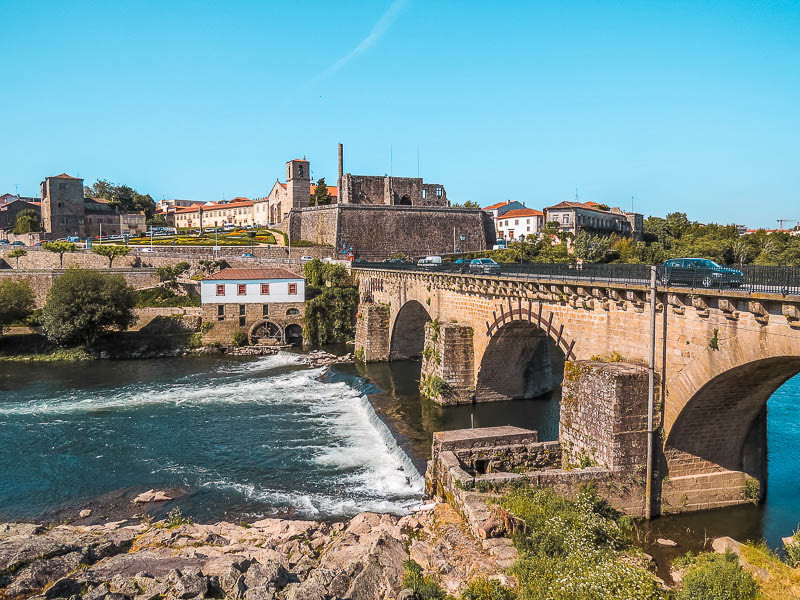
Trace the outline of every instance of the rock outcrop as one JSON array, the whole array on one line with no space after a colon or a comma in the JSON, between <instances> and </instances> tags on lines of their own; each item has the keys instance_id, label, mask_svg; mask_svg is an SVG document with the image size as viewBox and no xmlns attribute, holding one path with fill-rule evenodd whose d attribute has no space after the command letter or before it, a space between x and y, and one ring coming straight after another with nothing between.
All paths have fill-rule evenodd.
<instances>
[{"instance_id":1,"label":"rock outcrop","mask_svg":"<svg viewBox=\"0 0 800 600\"><path fill-rule=\"evenodd\" d=\"M170 528L164 521L153 524L118 522L86 526L60 525L48 528L29 524L0 524L0 599L15 600L34 596L47 599L128 600L187 600L207 598L230 598L234 600L324 600L332 598L371 600L402 597L403 562L412 557L452 592L457 592L475 575L498 575L508 563L513 548L507 547L501 560L492 550L498 543L497 539L489 549L471 535L461 519L448 505L440 504L433 508L400 518L386 514L362 513L345 523L265 519L245 526L224 522L211 525L185 524Z\"/></svg>"}]
</instances>

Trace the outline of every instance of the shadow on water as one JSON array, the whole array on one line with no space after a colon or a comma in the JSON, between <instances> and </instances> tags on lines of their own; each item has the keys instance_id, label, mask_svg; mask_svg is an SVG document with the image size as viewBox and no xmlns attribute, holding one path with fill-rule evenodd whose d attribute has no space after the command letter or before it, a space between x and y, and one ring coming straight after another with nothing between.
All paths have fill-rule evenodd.
<instances>
[{"instance_id":1,"label":"shadow on water","mask_svg":"<svg viewBox=\"0 0 800 600\"><path fill-rule=\"evenodd\" d=\"M557 439L558 430L560 387L549 393L533 399L471 404L443 407L419 396L420 361L394 361L390 363L376 363L338 366L337 370L346 375L355 375L369 379L373 385L366 390L374 408L398 439L401 446L409 455L420 470L424 472L425 461L429 460L433 433L437 431L505 425L511 425L538 430L539 439L545 441Z\"/></svg>"}]
</instances>

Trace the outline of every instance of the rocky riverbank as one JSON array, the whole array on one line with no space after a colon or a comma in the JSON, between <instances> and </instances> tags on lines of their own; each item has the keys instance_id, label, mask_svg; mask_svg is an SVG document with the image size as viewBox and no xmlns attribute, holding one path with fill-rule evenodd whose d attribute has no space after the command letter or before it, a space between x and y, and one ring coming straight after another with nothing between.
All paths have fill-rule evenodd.
<instances>
[{"instance_id":1,"label":"rocky riverbank","mask_svg":"<svg viewBox=\"0 0 800 600\"><path fill-rule=\"evenodd\" d=\"M363 512L347 522L332 523L312 521L265 519L249 524L220 523L203 525L188 523L175 513L161 522L111 522L86 526L0 523L0 599L13 600L31 597L100 600L144 600L209 598L315 600L334 598L369 600L412 597L403 587L404 560L414 559L428 572L436 573L444 588L455 594L473 577L485 575L510 583L503 572L517 558L515 549L501 540L476 541L452 508L445 504L437 504L403 517Z\"/></svg>"}]
</instances>

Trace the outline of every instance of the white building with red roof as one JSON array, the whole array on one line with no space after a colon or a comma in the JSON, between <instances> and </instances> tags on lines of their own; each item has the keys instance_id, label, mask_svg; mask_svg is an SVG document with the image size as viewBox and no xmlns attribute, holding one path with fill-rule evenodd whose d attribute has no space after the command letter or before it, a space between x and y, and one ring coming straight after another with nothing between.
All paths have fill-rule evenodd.
<instances>
[{"instance_id":1,"label":"white building with red roof","mask_svg":"<svg viewBox=\"0 0 800 600\"><path fill-rule=\"evenodd\" d=\"M523 207L506 211L495 220L498 238L511 241L524 239L532 235L535 236L541 231L544 225L544 213L537 210Z\"/></svg>"},{"instance_id":2,"label":"white building with red roof","mask_svg":"<svg viewBox=\"0 0 800 600\"><path fill-rule=\"evenodd\" d=\"M247 269L243 268L226 268L201 280L202 321L214 324L203 341L215 341L225 344L231 343L235 332L244 332L252 344L276 344L291 343L302 340L302 323L305 303L305 278L284 268Z\"/></svg>"}]
</instances>

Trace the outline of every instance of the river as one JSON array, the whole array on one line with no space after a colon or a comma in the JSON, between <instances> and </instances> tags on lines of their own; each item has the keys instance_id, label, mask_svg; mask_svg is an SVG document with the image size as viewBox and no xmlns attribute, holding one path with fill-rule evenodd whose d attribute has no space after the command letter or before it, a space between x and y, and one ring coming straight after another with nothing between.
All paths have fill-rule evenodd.
<instances>
[{"instance_id":1,"label":"river","mask_svg":"<svg viewBox=\"0 0 800 600\"><path fill-rule=\"evenodd\" d=\"M537 429L543 441L558 438L558 390L548 397L532 400L441 408L418 397L419 362L341 366L328 373L299 365L297 355L283 353L276 356L257 358L205 357L128 361L99 361L72 364L0 363L0 520L62 518L85 506L120 505L147 488L169 488L184 494L175 502L197 521L275 516L342 519L363 510L402 513L422 501L424 461L428 458L432 433L437 430L510 424ZM739 539L765 538L772 547L797 528L800 517L800 453L800 375L780 388L768 403L769 483L764 504L658 519L641 533L649 539L662 535L680 541L682 551L697 547L705 536L730 535Z\"/></svg>"}]
</instances>

